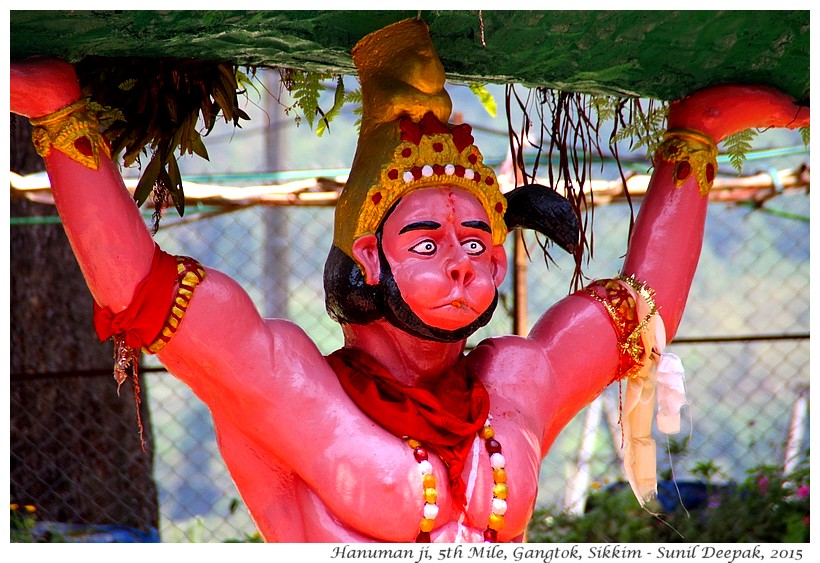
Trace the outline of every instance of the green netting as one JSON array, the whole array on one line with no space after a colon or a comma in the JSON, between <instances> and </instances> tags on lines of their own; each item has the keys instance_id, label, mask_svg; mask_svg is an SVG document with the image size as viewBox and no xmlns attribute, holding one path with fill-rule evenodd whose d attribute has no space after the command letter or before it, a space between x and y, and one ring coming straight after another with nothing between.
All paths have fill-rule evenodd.
<instances>
[{"instance_id":1,"label":"green netting","mask_svg":"<svg viewBox=\"0 0 820 563\"><path fill-rule=\"evenodd\" d=\"M678 98L698 88L726 81L775 85L798 98L809 99L810 11L481 11L422 11L421 16L426 22L450 80L535 85L580 92L635 95L668 100ZM349 51L356 41L369 32L406 17L417 17L418 11L10 11L10 52L12 59L33 55L55 55L75 62L89 55L116 57L177 57L225 60L244 66L269 67L282 66L354 75Z\"/></svg>"}]
</instances>

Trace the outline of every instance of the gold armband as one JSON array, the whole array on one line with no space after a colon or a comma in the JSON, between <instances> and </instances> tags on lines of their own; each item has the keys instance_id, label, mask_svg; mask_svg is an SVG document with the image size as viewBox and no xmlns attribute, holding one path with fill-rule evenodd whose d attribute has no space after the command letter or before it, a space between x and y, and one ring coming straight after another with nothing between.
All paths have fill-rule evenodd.
<instances>
[{"instance_id":1,"label":"gold armband","mask_svg":"<svg viewBox=\"0 0 820 563\"><path fill-rule=\"evenodd\" d=\"M679 187L694 172L701 196L706 196L712 187L717 171L717 147L714 141L707 135L692 130L682 129L670 129L664 135L664 140L658 150L658 154L662 159L675 163L674 172L675 187Z\"/></svg>"},{"instance_id":2,"label":"gold armband","mask_svg":"<svg viewBox=\"0 0 820 563\"><path fill-rule=\"evenodd\" d=\"M636 377L647 363L651 352L644 344L643 335L657 310L653 297L653 291L644 283L639 282L633 277L617 276L613 278L595 281L579 292L592 298L603 306L609 315L618 337L620 362L619 377ZM640 304L637 298L643 299Z\"/></svg>"},{"instance_id":3,"label":"gold armband","mask_svg":"<svg viewBox=\"0 0 820 563\"><path fill-rule=\"evenodd\" d=\"M87 102L84 98L73 104L46 116L29 120L34 127L32 135L32 140L38 154L42 157L48 156L52 148L59 150L74 160L93 170L98 170L102 153L110 158L110 148L107 140L99 130L99 120L87 110Z\"/></svg>"},{"instance_id":4,"label":"gold armband","mask_svg":"<svg viewBox=\"0 0 820 563\"><path fill-rule=\"evenodd\" d=\"M186 312L198 284L205 279L205 270L199 262L191 258L177 256L177 265L179 276L178 288L172 304L171 310L159 335L150 345L144 348L146 352L155 354L162 350L176 332Z\"/></svg>"}]
</instances>

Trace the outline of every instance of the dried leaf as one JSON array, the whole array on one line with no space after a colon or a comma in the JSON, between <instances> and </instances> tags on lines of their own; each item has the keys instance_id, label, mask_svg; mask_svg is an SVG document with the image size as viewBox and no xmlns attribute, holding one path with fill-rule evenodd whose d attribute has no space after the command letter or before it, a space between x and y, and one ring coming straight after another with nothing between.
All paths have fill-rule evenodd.
<instances>
[{"instance_id":1,"label":"dried leaf","mask_svg":"<svg viewBox=\"0 0 820 563\"><path fill-rule=\"evenodd\" d=\"M209 156L207 152L206 146L202 140L201 136L198 132L194 132L189 140L191 149L193 153L206 160L209 160Z\"/></svg>"},{"instance_id":2,"label":"dried leaf","mask_svg":"<svg viewBox=\"0 0 820 563\"><path fill-rule=\"evenodd\" d=\"M185 204L185 199L182 184L181 175L176 158L171 154L168 159L167 164L168 171L167 174L167 180L168 182L166 186L170 193L176 209L180 216L184 216Z\"/></svg>"},{"instance_id":3,"label":"dried leaf","mask_svg":"<svg viewBox=\"0 0 820 563\"><path fill-rule=\"evenodd\" d=\"M142 206L144 202L148 199L159 176L161 168L161 160L156 153L155 153L142 175L135 190L134 197L138 207Z\"/></svg>"},{"instance_id":4,"label":"dried leaf","mask_svg":"<svg viewBox=\"0 0 820 563\"><path fill-rule=\"evenodd\" d=\"M181 197L182 184L175 157L167 161L168 171L155 163L156 155L193 154L208 159L208 154L197 126L200 118L205 135L212 130L219 114L238 127L240 120L248 120L249 116L237 106L239 83L246 90L251 84L246 74L238 72L233 64L190 59L152 58L111 58L92 56L84 59L75 65L83 90L98 107L113 108L104 123L104 133L111 143L113 154L121 154L125 167L134 165L150 150L154 155L143 173L135 198L142 205L158 187L158 182L169 183L168 192L174 199L178 211L184 209L184 201ZM166 196L155 194L160 202Z\"/></svg>"}]
</instances>

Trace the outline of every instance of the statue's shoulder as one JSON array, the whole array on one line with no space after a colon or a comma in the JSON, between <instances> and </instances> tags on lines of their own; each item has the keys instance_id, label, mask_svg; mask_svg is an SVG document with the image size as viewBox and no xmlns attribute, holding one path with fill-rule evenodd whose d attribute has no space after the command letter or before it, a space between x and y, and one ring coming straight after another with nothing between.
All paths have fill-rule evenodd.
<instances>
[{"instance_id":1,"label":"statue's shoulder","mask_svg":"<svg viewBox=\"0 0 820 563\"><path fill-rule=\"evenodd\" d=\"M303 328L290 320L282 319L266 319L265 323L269 337L273 345L273 352L278 361L287 362L302 363L307 360L325 364L323 355L316 344Z\"/></svg>"},{"instance_id":2,"label":"statue's shoulder","mask_svg":"<svg viewBox=\"0 0 820 563\"><path fill-rule=\"evenodd\" d=\"M504 336L490 338L483 341L468 354L471 372L480 379L487 389L492 407L498 412L516 413L515 418L521 422L527 421L537 436L542 432L543 414L550 396L548 391L554 376L550 362L542 347L530 339L517 336Z\"/></svg>"},{"instance_id":3,"label":"statue's shoulder","mask_svg":"<svg viewBox=\"0 0 820 563\"><path fill-rule=\"evenodd\" d=\"M481 374L482 379L513 378L517 380L526 379L535 376L539 377L547 373L549 369L549 363L542 347L532 340L524 337L511 335L488 338L482 341L468 353L469 364Z\"/></svg>"}]
</instances>

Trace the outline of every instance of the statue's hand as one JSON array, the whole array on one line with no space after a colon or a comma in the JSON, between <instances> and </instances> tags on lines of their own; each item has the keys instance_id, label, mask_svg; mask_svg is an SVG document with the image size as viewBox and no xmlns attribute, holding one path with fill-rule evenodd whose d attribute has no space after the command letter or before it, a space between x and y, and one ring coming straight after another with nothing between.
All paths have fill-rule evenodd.
<instances>
[{"instance_id":1,"label":"statue's hand","mask_svg":"<svg viewBox=\"0 0 820 563\"><path fill-rule=\"evenodd\" d=\"M12 62L10 68L10 112L31 118L47 115L71 104L81 98L82 92L73 66L65 61L49 58L33 58L22 61Z\"/></svg>"},{"instance_id":2,"label":"statue's hand","mask_svg":"<svg viewBox=\"0 0 820 563\"><path fill-rule=\"evenodd\" d=\"M668 128L673 129L682 128L695 130L709 135L717 142L732 134L751 128L763 128L772 127L793 129L809 125L809 106L799 106L792 97L772 87L731 84L709 87L695 92L671 104L668 116Z\"/></svg>"}]
</instances>

